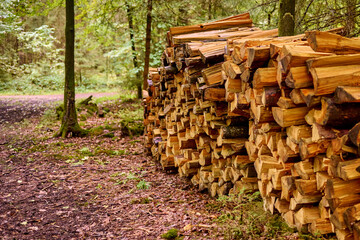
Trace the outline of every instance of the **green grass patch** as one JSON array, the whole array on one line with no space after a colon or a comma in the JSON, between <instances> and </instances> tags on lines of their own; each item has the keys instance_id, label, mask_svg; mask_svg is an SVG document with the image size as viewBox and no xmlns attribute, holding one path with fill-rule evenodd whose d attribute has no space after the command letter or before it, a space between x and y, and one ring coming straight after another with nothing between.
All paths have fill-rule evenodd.
<instances>
[{"instance_id":1,"label":"green grass patch","mask_svg":"<svg viewBox=\"0 0 360 240\"><path fill-rule=\"evenodd\" d=\"M219 226L224 235L225 239L279 239L283 239L294 232L293 228L288 227L279 215L271 215L270 213L263 210L263 203L259 193L259 191L251 194L242 194L241 197L232 195L228 196L222 196L207 206L210 211L221 211L221 214L215 221Z\"/></svg>"},{"instance_id":2,"label":"green grass patch","mask_svg":"<svg viewBox=\"0 0 360 240\"><path fill-rule=\"evenodd\" d=\"M124 135L131 136L137 136L143 134L144 129L143 120L143 108L140 104L135 102L131 105L133 106L127 108L121 109L114 115L119 118L120 118L121 130Z\"/></svg>"},{"instance_id":3,"label":"green grass patch","mask_svg":"<svg viewBox=\"0 0 360 240\"><path fill-rule=\"evenodd\" d=\"M178 239L178 229L173 228L173 229L168 230L167 232L161 235L161 238L169 240L174 239Z\"/></svg>"}]
</instances>

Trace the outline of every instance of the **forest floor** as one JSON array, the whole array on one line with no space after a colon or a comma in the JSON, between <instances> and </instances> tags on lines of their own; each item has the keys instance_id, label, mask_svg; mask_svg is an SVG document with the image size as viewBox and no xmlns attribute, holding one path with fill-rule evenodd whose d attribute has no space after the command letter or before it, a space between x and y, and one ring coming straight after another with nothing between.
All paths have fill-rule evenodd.
<instances>
[{"instance_id":1,"label":"forest floor","mask_svg":"<svg viewBox=\"0 0 360 240\"><path fill-rule=\"evenodd\" d=\"M42 125L41 113L55 101L62 100L55 96L45 99L41 97L23 98L18 101L1 98L0 104L0 236L4 239L77 239L82 238L107 239L155 239L172 228L181 230L184 236L196 236L206 239L212 226L210 219L217 217L210 215L206 208L208 197L191 188L188 181L180 178L176 175L163 172L155 162L145 154L142 137L123 137L120 129L112 129L113 137L96 136L63 139L51 137L57 125ZM88 128L106 124L110 119L94 117L87 119L84 127ZM182 231L187 226L188 231Z\"/></svg>"},{"instance_id":2,"label":"forest floor","mask_svg":"<svg viewBox=\"0 0 360 240\"><path fill-rule=\"evenodd\" d=\"M285 231L280 222L255 209L247 215L248 221L243 219L244 213L239 212L239 207L261 208L261 201L255 201L249 205L232 206L228 198L212 199L206 194L198 192L187 179L180 178L177 174L162 171L159 165L147 155L143 145L143 137L124 136L120 126L120 118L118 112L125 108L131 111L137 111L140 105L133 102L109 101L101 104L110 111L103 119L93 115L80 123L82 127L88 129L104 126L99 133L82 138L53 138L54 132L59 128L60 122L55 119L52 101L40 102L34 99L27 101L17 101L0 98L0 235L2 239L184 239L271 239L282 234L284 239L298 239L298 234ZM241 217L242 225L229 228L229 222L240 222L237 217ZM18 115L11 113L9 109L17 109ZM177 238L172 238L171 233L177 232Z\"/></svg>"},{"instance_id":3,"label":"forest floor","mask_svg":"<svg viewBox=\"0 0 360 240\"><path fill-rule=\"evenodd\" d=\"M35 116L39 117L45 110L51 108L56 102L63 101L63 94L54 94L50 95L0 95L0 124L5 123L16 123ZM76 99L86 98L91 95L95 98L110 96L116 95L118 93L113 92L109 93L82 93L76 94Z\"/></svg>"}]
</instances>

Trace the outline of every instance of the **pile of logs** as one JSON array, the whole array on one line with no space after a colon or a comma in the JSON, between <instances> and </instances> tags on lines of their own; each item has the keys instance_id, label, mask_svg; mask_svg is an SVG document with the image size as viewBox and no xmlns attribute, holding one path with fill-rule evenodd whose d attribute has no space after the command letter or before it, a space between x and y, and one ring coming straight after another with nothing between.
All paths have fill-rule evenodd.
<instances>
[{"instance_id":1,"label":"pile of logs","mask_svg":"<svg viewBox=\"0 0 360 240\"><path fill-rule=\"evenodd\" d=\"M302 231L325 234L336 233L338 239L360 239L360 160L359 156L360 132L360 39L349 39L336 34L340 29L335 29L328 32L313 31L290 37L276 37L277 30L264 31L253 27L249 14L242 14L214 22L197 25L171 28L168 34L168 46L163 54L161 67L149 73L149 90L144 94L146 146L160 163L164 170L177 170L181 176L192 178L191 182L202 190L207 190L211 196L235 194L258 190L264 201L264 208L273 213L280 213L288 225Z\"/></svg>"}]
</instances>

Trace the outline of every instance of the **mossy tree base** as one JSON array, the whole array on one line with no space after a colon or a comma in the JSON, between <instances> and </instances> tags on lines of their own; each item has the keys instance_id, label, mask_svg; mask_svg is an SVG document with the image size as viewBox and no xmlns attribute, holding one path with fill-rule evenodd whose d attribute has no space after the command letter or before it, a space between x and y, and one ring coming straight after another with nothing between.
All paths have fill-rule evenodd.
<instances>
[{"instance_id":1,"label":"mossy tree base","mask_svg":"<svg viewBox=\"0 0 360 240\"><path fill-rule=\"evenodd\" d=\"M55 137L61 137L65 138L70 137L84 137L88 135L89 131L81 128L79 125L70 127L65 125L62 125L60 129L55 135Z\"/></svg>"}]
</instances>

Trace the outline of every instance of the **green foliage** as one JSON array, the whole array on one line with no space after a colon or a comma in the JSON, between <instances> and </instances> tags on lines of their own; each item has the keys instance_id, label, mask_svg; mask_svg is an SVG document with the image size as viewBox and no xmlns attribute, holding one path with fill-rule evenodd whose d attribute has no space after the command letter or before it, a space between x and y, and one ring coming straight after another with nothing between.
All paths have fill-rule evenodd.
<instances>
[{"instance_id":1,"label":"green foliage","mask_svg":"<svg viewBox=\"0 0 360 240\"><path fill-rule=\"evenodd\" d=\"M225 239L258 239L262 238L269 239L281 239L282 236L286 236L293 233L293 229L289 228L279 215L272 215L268 212L264 212L262 200L259 191L251 194L239 194L239 196L229 195L231 196L220 196L217 201L207 206L211 211L221 211L221 215L215 220L219 225L221 229L225 234Z\"/></svg>"},{"instance_id":2,"label":"green foliage","mask_svg":"<svg viewBox=\"0 0 360 240\"><path fill-rule=\"evenodd\" d=\"M57 79L54 79L55 74L61 74L63 58L61 54L62 50L55 47L57 41L53 35L54 29L46 25L43 25L31 31L25 31L23 27L19 26L15 26L10 24L7 28L3 28L0 37L0 41L8 47L3 52L2 56L0 59L0 69L5 72L16 78L19 78L19 81L26 81L28 86L32 84L41 88L44 86L58 87L60 86L56 84L54 86L52 83L58 83ZM8 42L10 38L16 39L17 45L16 49L12 46L13 42ZM11 79L7 78L2 81L3 87ZM22 91L16 83L11 87L16 87L16 89Z\"/></svg>"},{"instance_id":3,"label":"green foliage","mask_svg":"<svg viewBox=\"0 0 360 240\"><path fill-rule=\"evenodd\" d=\"M53 127L57 122L58 117L56 112L54 108L50 108L46 110L45 111L42 116L40 122L37 126L36 128L38 129L45 128L49 129Z\"/></svg>"},{"instance_id":4,"label":"green foliage","mask_svg":"<svg viewBox=\"0 0 360 240\"><path fill-rule=\"evenodd\" d=\"M94 152L95 155L100 154L105 154L109 156L121 156L130 154L125 150L121 149L118 150L106 149L98 147L97 147Z\"/></svg>"},{"instance_id":5,"label":"green foliage","mask_svg":"<svg viewBox=\"0 0 360 240\"><path fill-rule=\"evenodd\" d=\"M145 189L145 190L150 188L150 183L145 181L146 180L143 180L139 181L139 182L136 187L138 188L136 189Z\"/></svg>"},{"instance_id":6,"label":"green foliage","mask_svg":"<svg viewBox=\"0 0 360 240\"><path fill-rule=\"evenodd\" d=\"M118 88L134 89L141 84L144 55L144 43L146 20L146 9L143 1L134 0L124 1L107 1L103 0L95 1L82 0L76 2L76 51L75 55L76 91L80 92L97 91L108 91ZM64 0L42 1L3 0L0 5L0 92L15 93L27 93L62 92L64 77L63 61L64 51ZM169 27L195 24L201 22L210 21L249 11L255 25L263 29L272 29L278 26L278 1L268 0L258 1L218 0L214 1L202 0L197 1L189 0L180 1L170 0L166 1L160 0L153 3L152 41L151 45L150 66L157 67L160 63L160 58L166 44L166 34ZM332 0L328 1L310 0L298 0L296 4L296 32L301 33L307 30L318 29L325 30L341 26L347 26L351 31L348 35L355 36L359 34L360 5L354 0ZM130 33L128 12L133 21L133 39L130 39ZM354 13L353 18L349 17L351 8ZM135 52L132 48L132 41L135 45ZM135 55L137 65L133 64Z\"/></svg>"},{"instance_id":7,"label":"green foliage","mask_svg":"<svg viewBox=\"0 0 360 240\"><path fill-rule=\"evenodd\" d=\"M90 149L87 147L85 147L79 150L79 151L81 154L90 155L91 153Z\"/></svg>"},{"instance_id":8,"label":"green foliage","mask_svg":"<svg viewBox=\"0 0 360 240\"><path fill-rule=\"evenodd\" d=\"M168 230L167 232L161 235L161 238L169 240L172 239L176 239L178 236L178 229L173 228L173 229Z\"/></svg>"},{"instance_id":9,"label":"green foliage","mask_svg":"<svg viewBox=\"0 0 360 240\"><path fill-rule=\"evenodd\" d=\"M136 174L131 172L130 171L126 177L126 179L131 180L139 180L138 176L137 178L136 175Z\"/></svg>"},{"instance_id":10,"label":"green foliage","mask_svg":"<svg viewBox=\"0 0 360 240\"><path fill-rule=\"evenodd\" d=\"M125 135L134 136L143 134L144 129L143 120L143 110L142 106L138 103L134 103L130 108L127 108L121 109L116 115L122 120L120 121L122 133Z\"/></svg>"}]
</instances>

